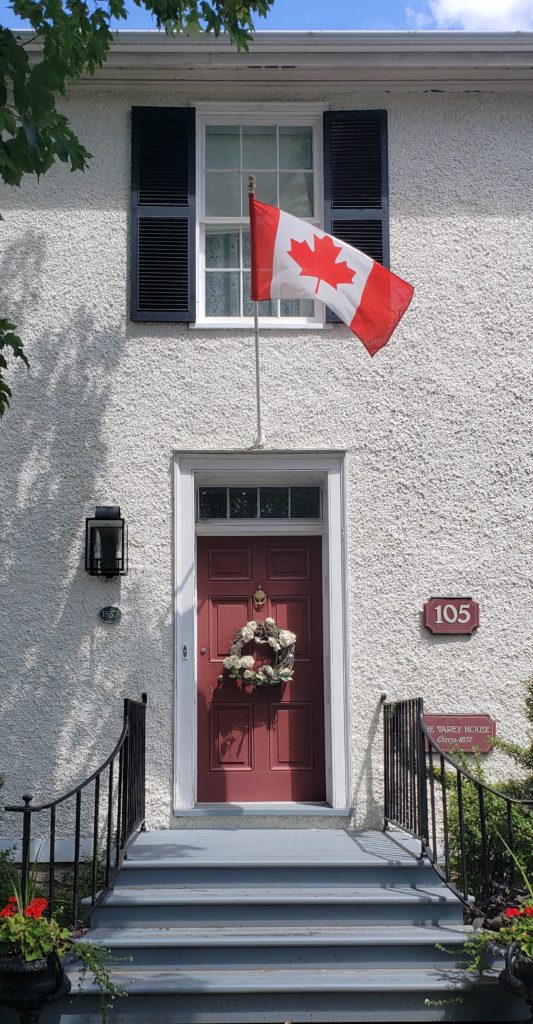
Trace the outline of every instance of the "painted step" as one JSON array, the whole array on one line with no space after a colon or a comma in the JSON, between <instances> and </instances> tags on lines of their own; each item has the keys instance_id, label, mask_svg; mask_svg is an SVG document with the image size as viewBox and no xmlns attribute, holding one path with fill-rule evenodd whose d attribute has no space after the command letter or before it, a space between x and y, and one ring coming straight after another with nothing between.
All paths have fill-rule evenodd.
<instances>
[{"instance_id":1,"label":"painted step","mask_svg":"<svg viewBox=\"0 0 533 1024\"><path fill-rule=\"evenodd\" d=\"M247 924L250 920L275 925L282 920L286 924L345 924L349 923L382 924L462 924L462 907L447 887L437 884L433 887L415 889L399 886L376 888L371 887L347 889L312 887L283 892L276 888L270 889L167 887L116 887L92 913L92 927L131 926L159 926L169 924Z\"/></svg>"},{"instance_id":2,"label":"painted step","mask_svg":"<svg viewBox=\"0 0 533 1024\"><path fill-rule=\"evenodd\" d=\"M123 970L113 975L115 983L128 989L128 998L114 1001L108 1019L115 1024L265 1024L280 1024L284 1021L301 1022L349 1022L353 1024L408 1021L512 1022L525 1020L524 1003L498 989L495 978L485 978L475 995L471 995L473 984L472 976L458 970L426 969L398 970L388 969L280 969L261 971ZM95 988L86 981L83 994L46 1008L41 1024L100 1024ZM426 1006L426 1000L444 999L465 993L464 1002L440 1007ZM74 992L78 986L78 973L69 970Z\"/></svg>"},{"instance_id":3,"label":"painted step","mask_svg":"<svg viewBox=\"0 0 533 1024\"><path fill-rule=\"evenodd\" d=\"M221 926L217 928L141 928L93 929L90 934L91 942L110 949L119 962L130 962L140 969L147 967L195 967L210 968L226 966L230 968L296 966L325 968L329 966L370 967L393 963L395 967L432 966L438 963L452 968L463 956L463 945L471 930L422 927L369 927L281 928L227 927ZM437 948L444 944L446 949Z\"/></svg>"},{"instance_id":4,"label":"painted step","mask_svg":"<svg viewBox=\"0 0 533 1024\"><path fill-rule=\"evenodd\" d=\"M183 885L200 886L230 886L291 888L316 885L351 887L357 886L377 886L388 883L393 874L400 884L413 886L431 884L436 876L428 861L422 860L399 861L395 864L370 860L353 864L302 865L212 864L184 865L181 861L128 859L122 866L117 884L127 886L179 886Z\"/></svg>"},{"instance_id":5,"label":"painted step","mask_svg":"<svg viewBox=\"0 0 533 1024\"><path fill-rule=\"evenodd\" d=\"M281 829L212 829L208 830L172 830L141 833L128 848L126 862L156 866L164 865L196 868L255 867L266 869L277 867L345 867L382 865L391 868L416 863L418 855L413 852L412 841L405 838L393 839L394 833L368 832L357 833L334 829L330 830L310 829L299 830ZM419 854L420 842L414 846Z\"/></svg>"}]
</instances>

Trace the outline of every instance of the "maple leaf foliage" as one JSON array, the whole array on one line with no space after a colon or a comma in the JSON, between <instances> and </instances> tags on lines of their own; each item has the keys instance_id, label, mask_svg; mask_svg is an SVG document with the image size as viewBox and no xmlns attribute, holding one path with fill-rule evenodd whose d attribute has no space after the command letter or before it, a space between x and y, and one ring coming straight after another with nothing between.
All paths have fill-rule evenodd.
<instances>
[{"instance_id":1,"label":"maple leaf foliage","mask_svg":"<svg viewBox=\"0 0 533 1024\"><path fill-rule=\"evenodd\" d=\"M342 250L340 246L336 246L330 236L321 237L313 235L314 249L311 249L307 241L299 242L291 239L291 247L287 254L301 267L300 276L308 276L318 278L314 293L317 294L321 279L335 289L341 284L351 284L356 273L345 261L336 262L337 256Z\"/></svg>"}]
</instances>

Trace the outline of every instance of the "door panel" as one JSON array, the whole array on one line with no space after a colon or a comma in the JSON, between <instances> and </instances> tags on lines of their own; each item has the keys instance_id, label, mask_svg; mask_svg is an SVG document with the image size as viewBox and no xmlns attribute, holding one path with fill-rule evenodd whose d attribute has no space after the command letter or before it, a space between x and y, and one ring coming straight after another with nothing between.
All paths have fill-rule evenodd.
<instances>
[{"instance_id":1,"label":"door panel","mask_svg":"<svg viewBox=\"0 0 533 1024\"><path fill-rule=\"evenodd\" d=\"M322 647L322 570L321 537L199 538L198 545L198 798L199 802L318 801L325 800L323 658ZM235 631L251 619L262 620L272 615L280 627L290 629L297 634L294 680L287 683L254 691L240 682L219 679ZM254 609L253 595L259 585L266 593L265 606L259 611ZM249 649L257 659L260 653L257 647Z\"/></svg>"},{"instance_id":2,"label":"door panel","mask_svg":"<svg viewBox=\"0 0 533 1024\"><path fill-rule=\"evenodd\" d=\"M310 579L310 555L309 548L286 548L270 547L268 552L267 575L267 580L292 579Z\"/></svg>"},{"instance_id":3,"label":"door panel","mask_svg":"<svg viewBox=\"0 0 533 1024\"><path fill-rule=\"evenodd\" d=\"M219 704L211 703L210 708L211 746L211 770L216 771L253 769L252 745L253 737L253 707L249 705L237 704Z\"/></svg>"},{"instance_id":4,"label":"door panel","mask_svg":"<svg viewBox=\"0 0 533 1024\"><path fill-rule=\"evenodd\" d=\"M229 549L214 547L209 550L209 580L231 580L236 579L249 580L251 576L252 555L250 547L241 550L233 548Z\"/></svg>"},{"instance_id":5,"label":"door panel","mask_svg":"<svg viewBox=\"0 0 533 1024\"><path fill-rule=\"evenodd\" d=\"M270 738L271 766L273 770L293 767L301 769L313 769L312 712L310 704L271 705L271 727Z\"/></svg>"},{"instance_id":6,"label":"door panel","mask_svg":"<svg viewBox=\"0 0 533 1024\"><path fill-rule=\"evenodd\" d=\"M312 653L312 603L309 595L304 597L282 598L273 597L272 602L272 615L278 624L283 622L289 630L295 633L298 639L295 652L295 662L311 661Z\"/></svg>"},{"instance_id":7,"label":"door panel","mask_svg":"<svg viewBox=\"0 0 533 1024\"><path fill-rule=\"evenodd\" d=\"M250 617L251 603L244 598L241 600L215 597L209 599L209 646L210 660L222 662L227 655L236 629L235 623L248 621Z\"/></svg>"}]
</instances>

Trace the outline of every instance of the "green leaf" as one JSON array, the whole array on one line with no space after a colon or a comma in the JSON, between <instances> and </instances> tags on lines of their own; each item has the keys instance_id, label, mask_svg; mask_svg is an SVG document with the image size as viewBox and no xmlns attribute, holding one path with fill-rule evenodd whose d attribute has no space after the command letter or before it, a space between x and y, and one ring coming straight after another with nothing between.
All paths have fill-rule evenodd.
<instances>
[{"instance_id":1,"label":"green leaf","mask_svg":"<svg viewBox=\"0 0 533 1024\"><path fill-rule=\"evenodd\" d=\"M54 91L58 89L61 81L61 76L51 61L43 61L33 67L29 76L28 83L28 90L34 88Z\"/></svg>"},{"instance_id":2,"label":"green leaf","mask_svg":"<svg viewBox=\"0 0 533 1024\"><path fill-rule=\"evenodd\" d=\"M4 130L13 135L17 130L17 122L13 113L4 106L0 107L0 131Z\"/></svg>"},{"instance_id":3,"label":"green leaf","mask_svg":"<svg viewBox=\"0 0 533 1024\"><path fill-rule=\"evenodd\" d=\"M10 6L15 15L29 22L41 46L41 59L31 65L28 51L14 31L0 26L0 179L9 186L19 186L26 175L43 175L58 161L69 164L72 172L85 170L91 155L73 130L66 116L56 110L56 96L66 94L67 86L83 76L91 75L105 63L112 41L111 18L126 20L128 15L126 0L93 0L90 6L85 0L11 0ZM264 16L272 6L271 0L134 0L136 5L152 14L158 28L163 27L169 35L186 32L189 36L197 36L202 32L225 33L239 51L247 49L252 36L254 15ZM14 357L29 365L20 340L9 322L0 320L0 348L10 347ZM0 373L0 416L8 409L11 392ZM0 369L6 371L4 356Z\"/></svg>"}]
</instances>

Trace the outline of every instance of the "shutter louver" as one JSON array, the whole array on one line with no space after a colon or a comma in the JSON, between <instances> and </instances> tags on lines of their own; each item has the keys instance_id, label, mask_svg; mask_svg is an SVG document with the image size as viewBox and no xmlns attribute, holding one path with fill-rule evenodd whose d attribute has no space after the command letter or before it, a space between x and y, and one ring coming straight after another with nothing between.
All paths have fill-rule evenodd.
<instances>
[{"instance_id":1,"label":"shutter louver","mask_svg":"<svg viewBox=\"0 0 533 1024\"><path fill-rule=\"evenodd\" d=\"M331 233L336 237L366 254L379 263L383 264L382 226L380 220L332 220Z\"/></svg>"},{"instance_id":2,"label":"shutter louver","mask_svg":"<svg viewBox=\"0 0 533 1024\"><path fill-rule=\"evenodd\" d=\"M325 205L324 230L367 254L378 263L389 267L388 183L387 138L387 113L381 110L362 111L329 111L324 114L324 183ZM328 322L339 322L337 317L328 310L327 318Z\"/></svg>"},{"instance_id":3,"label":"shutter louver","mask_svg":"<svg viewBox=\"0 0 533 1024\"><path fill-rule=\"evenodd\" d=\"M195 294L194 250L195 218L194 110L190 108L163 108L138 107L132 109L132 300L131 319L140 321L173 322L194 320Z\"/></svg>"},{"instance_id":4,"label":"shutter louver","mask_svg":"<svg viewBox=\"0 0 533 1024\"><path fill-rule=\"evenodd\" d=\"M140 310L180 311L188 309L188 220L161 218L157 219L140 217L138 223L139 254L138 275L138 302Z\"/></svg>"},{"instance_id":5,"label":"shutter louver","mask_svg":"<svg viewBox=\"0 0 533 1024\"><path fill-rule=\"evenodd\" d=\"M381 133L381 119L377 117L361 119L361 115L355 115L348 119L331 118L330 141L331 162L333 170L331 188L331 205L333 209L348 208L381 208L382 202Z\"/></svg>"}]
</instances>

